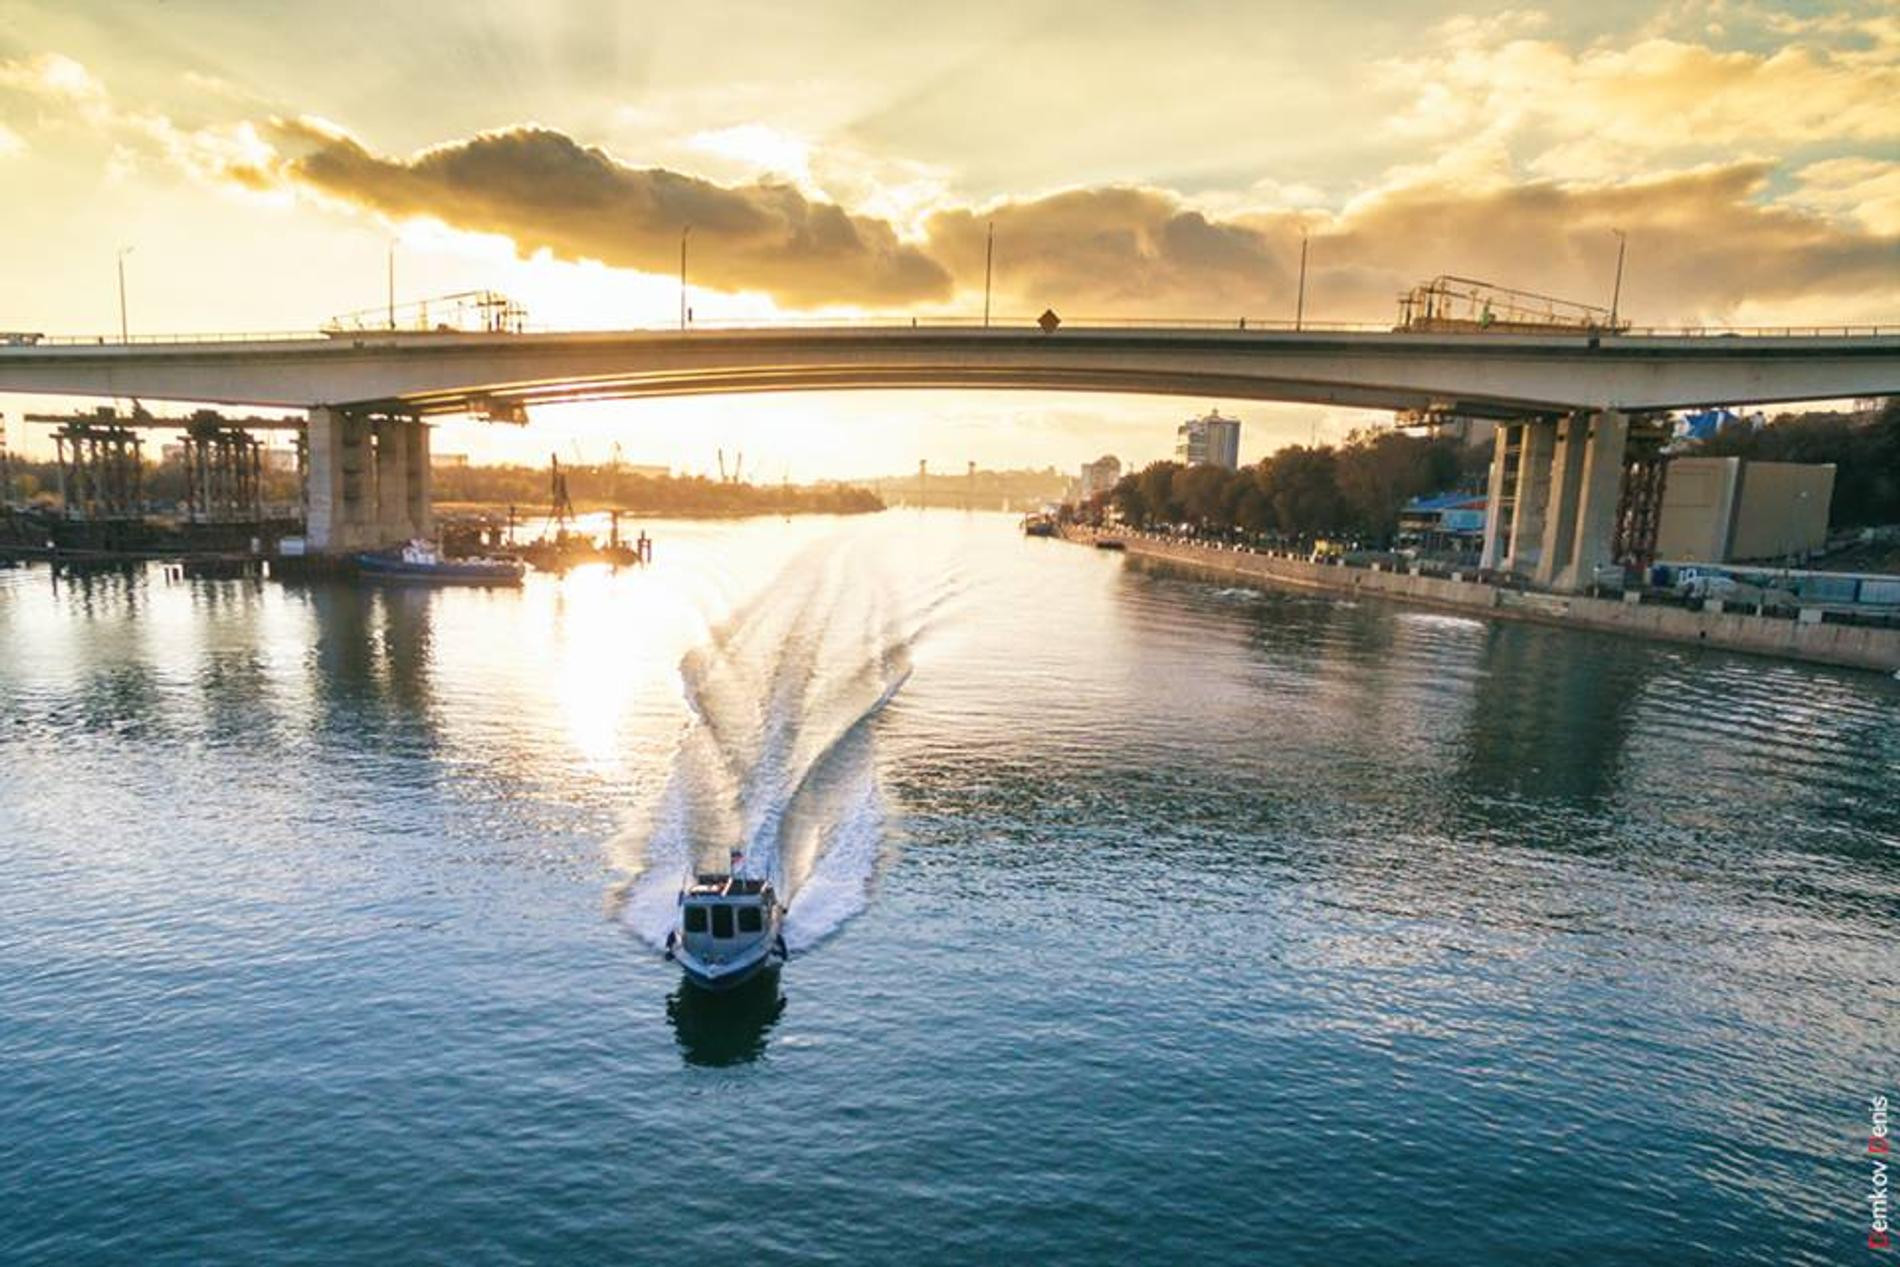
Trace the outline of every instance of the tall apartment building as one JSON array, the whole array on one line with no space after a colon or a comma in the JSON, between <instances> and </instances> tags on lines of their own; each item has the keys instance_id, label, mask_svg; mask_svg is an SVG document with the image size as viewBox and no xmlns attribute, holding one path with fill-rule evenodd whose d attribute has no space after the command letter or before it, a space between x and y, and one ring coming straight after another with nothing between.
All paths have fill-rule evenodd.
<instances>
[{"instance_id":1,"label":"tall apartment building","mask_svg":"<svg viewBox=\"0 0 1900 1267\"><path fill-rule=\"evenodd\" d=\"M1176 460L1185 465L1213 464L1231 470L1237 469L1240 420L1233 418L1226 418L1213 409L1206 416L1187 420L1178 427L1175 454Z\"/></svg>"},{"instance_id":2,"label":"tall apartment building","mask_svg":"<svg viewBox=\"0 0 1900 1267\"><path fill-rule=\"evenodd\" d=\"M1098 493L1112 490L1121 478L1122 467L1118 458L1113 455L1105 455L1095 461L1082 464L1080 471L1080 498L1085 500Z\"/></svg>"}]
</instances>

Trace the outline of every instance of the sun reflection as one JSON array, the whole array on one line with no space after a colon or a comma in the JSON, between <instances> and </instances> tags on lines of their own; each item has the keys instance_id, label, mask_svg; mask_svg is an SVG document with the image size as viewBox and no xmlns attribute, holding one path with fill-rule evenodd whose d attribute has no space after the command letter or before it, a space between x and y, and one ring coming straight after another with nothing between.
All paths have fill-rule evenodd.
<instances>
[{"instance_id":1,"label":"sun reflection","mask_svg":"<svg viewBox=\"0 0 1900 1267\"><path fill-rule=\"evenodd\" d=\"M603 563L577 568L552 582L559 589L554 599L557 665L556 696L567 739L573 750L600 774L619 769L621 762L620 731L641 674L651 657L630 653L646 629L631 585L638 577L616 573Z\"/></svg>"}]
</instances>

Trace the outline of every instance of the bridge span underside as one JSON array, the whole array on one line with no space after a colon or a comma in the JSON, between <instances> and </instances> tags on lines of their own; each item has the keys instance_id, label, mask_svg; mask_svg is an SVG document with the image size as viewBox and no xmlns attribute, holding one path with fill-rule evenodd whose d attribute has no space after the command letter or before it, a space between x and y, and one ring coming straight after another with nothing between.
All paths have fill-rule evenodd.
<instances>
[{"instance_id":1,"label":"bridge span underside","mask_svg":"<svg viewBox=\"0 0 1900 1267\"><path fill-rule=\"evenodd\" d=\"M1263 331L1234 328L978 328L923 325L528 334L385 332L228 341L42 343L0 347L0 391L311 410L310 543L317 549L357 549L428 525L427 435L415 420L454 415L517 419L536 405L679 395L881 389L1009 389L1156 394L1446 412L1537 425L1514 433L1524 454L1556 453L1553 472L1525 469L1525 487L1555 490L1545 512L1519 515L1510 540L1486 552L1529 563L1552 585L1581 586L1605 553L1627 425L1613 421L1635 413L1708 405L1812 400L1900 393L1900 335L1654 335Z\"/></svg>"},{"instance_id":2,"label":"bridge span underside","mask_svg":"<svg viewBox=\"0 0 1900 1267\"><path fill-rule=\"evenodd\" d=\"M1900 387L1900 336L1672 337L1259 332L1242 330L988 329L898 327L538 334L379 333L249 342L38 345L0 348L0 391L293 408L327 405L427 415L479 412L488 405L751 391L1006 388L1147 393L1351 405L1382 409L1444 407L1471 416L1509 418L1605 407L1629 411L1871 395Z\"/></svg>"}]
</instances>

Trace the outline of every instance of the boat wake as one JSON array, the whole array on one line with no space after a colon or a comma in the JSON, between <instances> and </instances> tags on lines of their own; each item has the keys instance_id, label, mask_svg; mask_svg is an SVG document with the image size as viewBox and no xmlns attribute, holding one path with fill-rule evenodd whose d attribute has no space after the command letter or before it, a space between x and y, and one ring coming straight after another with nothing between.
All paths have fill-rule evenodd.
<instances>
[{"instance_id":1,"label":"boat wake","mask_svg":"<svg viewBox=\"0 0 1900 1267\"><path fill-rule=\"evenodd\" d=\"M731 849L744 850L750 871L768 877L789 903L783 933L793 953L817 944L862 909L886 838L888 818L877 769L871 723L894 699L910 675L912 650L959 586L945 573L928 586L899 586L914 570L882 565L871 542L848 539L820 543L797 556L764 593L739 609L680 663L681 684L692 719L684 732L662 792L643 825L623 835L615 852L630 877L611 895L617 917L642 940L659 950L673 926L680 882L692 869L723 869Z\"/></svg>"}]
</instances>

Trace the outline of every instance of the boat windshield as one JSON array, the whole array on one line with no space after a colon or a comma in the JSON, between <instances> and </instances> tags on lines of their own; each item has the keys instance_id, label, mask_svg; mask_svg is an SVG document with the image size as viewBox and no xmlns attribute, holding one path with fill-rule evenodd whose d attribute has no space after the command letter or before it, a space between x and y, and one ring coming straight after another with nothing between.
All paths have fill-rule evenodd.
<instances>
[{"instance_id":1,"label":"boat windshield","mask_svg":"<svg viewBox=\"0 0 1900 1267\"><path fill-rule=\"evenodd\" d=\"M706 906L689 903L684 909L683 923L686 932L701 933L706 931L708 923Z\"/></svg>"},{"instance_id":2,"label":"boat windshield","mask_svg":"<svg viewBox=\"0 0 1900 1267\"><path fill-rule=\"evenodd\" d=\"M754 906L743 906L737 909L738 928L741 933L760 933L763 929L763 913L760 907Z\"/></svg>"},{"instance_id":3,"label":"boat windshield","mask_svg":"<svg viewBox=\"0 0 1900 1267\"><path fill-rule=\"evenodd\" d=\"M733 908L727 905L721 904L710 907L712 933L715 938L731 938L734 934Z\"/></svg>"}]
</instances>

